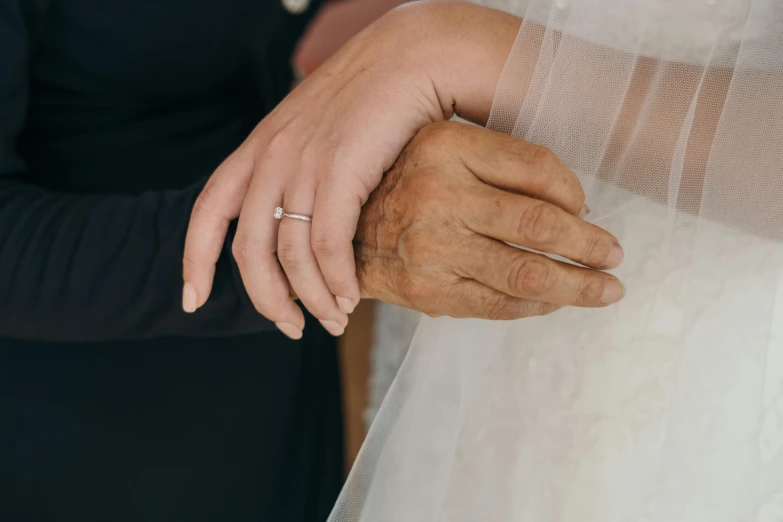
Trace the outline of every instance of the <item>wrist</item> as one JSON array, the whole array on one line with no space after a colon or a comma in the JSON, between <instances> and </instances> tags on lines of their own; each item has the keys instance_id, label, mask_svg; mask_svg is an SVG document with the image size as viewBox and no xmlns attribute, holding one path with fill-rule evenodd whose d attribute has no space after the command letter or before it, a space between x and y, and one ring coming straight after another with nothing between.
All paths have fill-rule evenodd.
<instances>
[{"instance_id":1,"label":"wrist","mask_svg":"<svg viewBox=\"0 0 783 522\"><path fill-rule=\"evenodd\" d=\"M484 125L488 119L498 82L519 30L521 19L503 12L463 2L436 2L432 1L407 4L385 15L383 22L391 35L395 35L393 52L421 72L423 82L428 83L432 90L432 96L438 100L444 120L455 114L469 121Z\"/></svg>"},{"instance_id":2,"label":"wrist","mask_svg":"<svg viewBox=\"0 0 783 522\"><path fill-rule=\"evenodd\" d=\"M395 278L393 274L399 273L396 264L396 239L390 235L383 225L384 215L378 211L377 201L371 200L365 207L357 228L357 233L353 241L354 254L358 279L362 298L383 300L390 302L394 302L395 288Z\"/></svg>"},{"instance_id":3,"label":"wrist","mask_svg":"<svg viewBox=\"0 0 783 522\"><path fill-rule=\"evenodd\" d=\"M374 299L398 304L394 298L395 294L394 289L391 287L389 279L391 272L388 259L380 259L374 258L373 252L365 252L363 248L355 246L355 254L357 274L360 287L360 294L362 299Z\"/></svg>"}]
</instances>

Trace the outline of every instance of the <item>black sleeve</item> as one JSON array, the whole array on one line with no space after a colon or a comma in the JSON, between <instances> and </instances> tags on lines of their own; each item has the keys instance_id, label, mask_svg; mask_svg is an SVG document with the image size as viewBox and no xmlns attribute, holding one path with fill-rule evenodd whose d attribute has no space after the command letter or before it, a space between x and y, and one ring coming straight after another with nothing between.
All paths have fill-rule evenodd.
<instances>
[{"instance_id":1,"label":"black sleeve","mask_svg":"<svg viewBox=\"0 0 783 522\"><path fill-rule=\"evenodd\" d=\"M182 252L191 209L200 187L181 191L149 193L138 196L110 195L85 195L58 193L25 183L25 164L16 149L28 105L28 65L31 36L38 13L49 0L0 1L0 337L66 341L126 339L174 335L220 335L246 333L274 327L254 310L244 291L229 249L225 247L216 271L212 296L204 307L192 315L181 310Z\"/></svg>"}]
</instances>

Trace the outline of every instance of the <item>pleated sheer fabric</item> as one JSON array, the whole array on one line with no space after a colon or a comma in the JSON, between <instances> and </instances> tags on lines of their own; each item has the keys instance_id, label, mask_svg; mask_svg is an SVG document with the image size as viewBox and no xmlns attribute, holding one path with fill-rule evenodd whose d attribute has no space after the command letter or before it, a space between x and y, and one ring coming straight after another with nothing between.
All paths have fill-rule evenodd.
<instances>
[{"instance_id":1,"label":"pleated sheer fabric","mask_svg":"<svg viewBox=\"0 0 783 522\"><path fill-rule=\"evenodd\" d=\"M783 130L783 2L779 0L531 0L528 6L514 0L494 5L512 10L525 18L498 88L489 127L549 147L581 177L591 212L588 219L616 235L627 253L617 274L627 285L627 297L608 309L565 309L549 316L504 323L446 318L424 319L331 517L332 522L433 522L438 521L535 522L783 522Z\"/></svg>"}]
</instances>

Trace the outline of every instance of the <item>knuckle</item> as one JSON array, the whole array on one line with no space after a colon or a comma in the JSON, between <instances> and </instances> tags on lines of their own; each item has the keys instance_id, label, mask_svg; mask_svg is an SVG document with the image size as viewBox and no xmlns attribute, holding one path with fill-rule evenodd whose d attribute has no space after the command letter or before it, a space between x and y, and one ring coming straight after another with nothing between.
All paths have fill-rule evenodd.
<instances>
[{"instance_id":1,"label":"knuckle","mask_svg":"<svg viewBox=\"0 0 783 522\"><path fill-rule=\"evenodd\" d=\"M579 211L585 205L586 197L583 186L575 174L571 173L565 178L564 182L574 194L574 198L579 206Z\"/></svg>"},{"instance_id":2,"label":"knuckle","mask_svg":"<svg viewBox=\"0 0 783 522\"><path fill-rule=\"evenodd\" d=\"M340 248L340 243L335 236L329 233L320 231L313 231L311 239L311 247L318 258L327 257L333 257L337 255L341 249Z\"/></svg>"},{"instance_id":3,"label":"knuckle","mask_svg":"<svg viewBox=\"0 0 783 522\"><path fill-rule=\"evenodd\" d=\"M561 305L554 304L548 303L541 303L540 308L537 315L544 316L549 315L563 308Z\"/></svg>"},{"instance_id":4,"label":"knuckle","mask_svg":"<svg viewBox=\"0 0 783 522\"><path fill-rule=\"evenodd\" d=\"M487 301L487 307L486 318L492 320L509 320L517 317L517 313L516 306L514 306L514 299L504 295L500 295L498 296L494 296Z\"/></svg>"},{"instance_id":5,"label":"knuckle","mask_svg":"<svg viewBox=\"0 0 783 522\"><path fill-rule=\"evenodd\" d=\"M302 256L295 244L287 241L281 241L278 247L277 256L282 266L287 270L297 270L302 264Z\"/></svg>"},{"instance_id":6,"label":"knuckle","mask_svg":"<svg viewBox=\"0 0 783 522\"><path fill-rule=\"evenodd\" d=\"M575 301L578 304L594 305L599 304L607 283L605 278L591 274L584 277L578 291Z\"/></svg>"},{"instance_id":7,"label":"knuckle","mask_svg":"<svg viewBox=\"0 0 783 522\"><path fill-rule=\"evenodd\" d=\"M267 152L272 155L279 154L285 154L291 147L297 135L297 131L292 121L288 121L281 126L268 140L266 144Z\"/></svg>"},{"instance_id":8,"label":"knuckle","mask_svg":"<svg viewBox=\"0 0 783 522\"><path fill-rule=\"evenodd\" d=\"M553 169L557 167L560 161L556 154L550 149L544 146L539 146L530 161L533 169L541 175L546 176L551 173Z\"/></svg>"},{"instance_id":9,"label":"knuckle","mask_svg":"<svg viewBox=\"0 0 783 522\"><path fill-rule=\"evenodd\" d=\"M215 212L216 204L216 199L213 192L213 190L208 183L203 189L195 201L193 207L193 214L212 214Z\"/></svg>"},{"instance_id":10,"label":"knuckle","mask_svg":"<svg viewBox=\"0 0 783 522\"><path fill-rule=\"evenodd\" d=\"M183 275L183 279L188 280L199 277L201 272L203 264L194 259L186 251L183 256L182 261Z\"/></svg>"},{"instance_id":11,"label":"knuckle","mask_svg":"<svg viewBox=\"0 0 783 522\"><path fill-rule=\"evenodd\" d=\"M327 286L332 295L341 297L356 295L360 293L359 282L359 270L357 265L354 260L354 264L349 267L353 269L346 270L345 274L341 273L337 274L325 274L327 281ZM349 265L340 265L346 267Z\"/></svg>"},{"instance_id":12,"label":"knuckle","mask_svg":"<svg viewBox=\"0 0 783 522\"><path fill-rule=\"evenodd\" d=\"M187 248L183 254L182 263L184 269L186 270L191 269L200 265L194 258L188 253Z\"/></svg>"},{"instance_id":13,"label":"knuckle","mask_svg":"<svg viewBox=\"0 0 783 522\"><path fill-rule=\"evenodd\" d=\"M236 236L232 244L232 254L237 263L240 265L246 264L252 260L256 252L249 241L245 236Z\"/></svg>"},{"instance_id":14,"label":"knuckle","mask_svg":"<svg viewBox=\"0 0 783 522\"><path fill-rule=\"evenodd\" d=\"M558 157L549 148L542 146L538 146L529 161L529 169L528 173L529 181L528 191L534 195L544 193L553 186L557 181L557 175L558 167L561 163Z\"/></svg>"},{"instance_id":15,"label":"knuckle","mask_svg":"<svg viewBox=\"0 0 783 522\"><path fill-rule=\"evenodd\" d=\"M550 192L557 192L568 196L569 203L574 205L573 212L578 212L584 204L585 198L584 189L575 174L567 168L555 153L546 147L537 145L535 151L531 157L529 153L522 152L528 160L528 187L527 191L534 195Z\"/></svg>"},{"instance_id":16,"label":"knuckle","mask_svg":"<svg viewBox=\"0 0 783 522\"><path fill-rule=\"evenodd\" d=\"M602 237L602 234L597 233L593 233L588 235L583 256L586 264L596 267L602 267L608 265L610 257L614 248L613 242L607 238Z\"/></svg>"},{"instance_id":17,"label":"knuckle","mask_svg":"<svg viewBox=\"0 0 783 522\"><path fill-rule=\"evenodd\" d=\"M525 256L519 258L512 266L509 276L509 287L515 290L523 295L535 298L543 295L550 289L552 277L550 265L537 257L529 256Z\"/></svg>"},{"instance_id":18,"label":"knuckle","mask_svg":"<svg viewBox=\"0 0 783 522\"><path fill-rule=\"evenodd\" d=\"M519 235L538 245L549 245L557 241L560 236L562 227L560 213L556 207L542 202L536 202L527 207L519 217L517 225Z\"/></svg>"},{"instance_id":19,"label":"knuckle","mask_svg":"<svg viewBox=\"0 0 783 522\"><path fill-rule=\"evenodd\" d=\"M299 296L302 301L306 302L308 310L318 319L329 320L334 320L333 312L337 310L336 305L331 299L331 301L324 296L316 295L309 296L305 295L306 296Z\"/></svg>"},{"instance_id":20,"label":"knuckle","mask_svg":"<svg viewBox=\"0 0 783 522\"><path fill-rule=\"evenodd\" d=\"M523 300L520 304L518 311L518 318L525 318L534 317L546 315L558 307L547 303L536 302L534 301Z\"/></svg>"}]
</instances>

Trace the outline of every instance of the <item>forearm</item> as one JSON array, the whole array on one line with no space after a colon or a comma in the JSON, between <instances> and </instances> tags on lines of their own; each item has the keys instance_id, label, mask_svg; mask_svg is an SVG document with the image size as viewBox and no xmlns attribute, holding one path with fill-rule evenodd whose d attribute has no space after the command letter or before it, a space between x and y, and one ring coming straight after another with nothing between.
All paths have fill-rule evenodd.
<instances>
[{"instance_id":1,"label":"forearm","mask_svg":"<svg viewBox=\"0 0 783 522\"><path fill-rule=\"evenodd\" d=\"M428 77L445 119L455 114L471 122L484 125L489 117L499 79L520 28L522 19L504 12L463 2L418 2L403 6L388 14L382 22L396 25L412 36L403 44L402 52L411 62L420 68Z\"/></svg>"},{"instance_id":2,"label":"forearm","mask_svg":"<svg viewBox=\"0 0 783 522\"><path fill-rule=\"evenodd\" d=\"M149 193L139 196L61 194L13 181L3 181L0 185L0 295L0 337L66 341L125 339L177 335L226 335L270 328L271 324L255 312L246 296L227 248L218 264L213 297L209 304L194 314L183 313L181 306L181 264L183 243L190 210L197 194L197 189L162 193Z\"/></svg>"}]
</instances>

